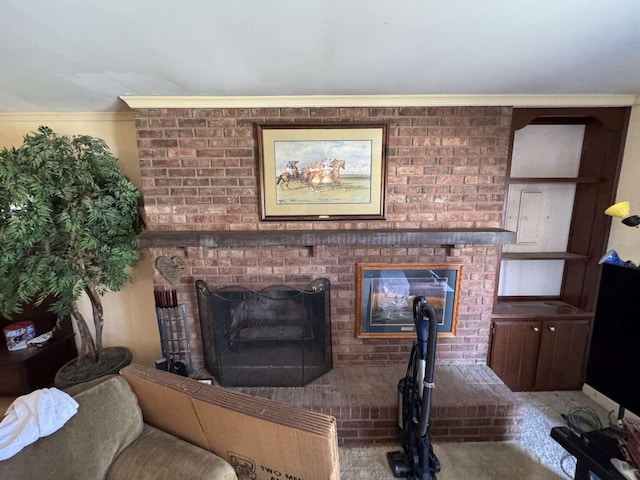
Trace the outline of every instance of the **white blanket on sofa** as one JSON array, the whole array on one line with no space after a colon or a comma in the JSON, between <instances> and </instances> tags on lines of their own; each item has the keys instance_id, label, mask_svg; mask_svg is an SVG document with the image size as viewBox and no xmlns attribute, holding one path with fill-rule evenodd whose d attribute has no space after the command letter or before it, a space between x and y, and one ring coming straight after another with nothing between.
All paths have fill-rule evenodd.
<instances>
[{"instance_id":1,"label":"white blanket on sofa","mask_svg":"<svg viewBox=\"0 0 640 480\"><path fill-rule=\"evenodd\" d=\"M52 434L63 426L77 412L78 404L71 396L55 388L44 388L17 398L9 407L4 418L0 424L0 461L10 458L28 445L35 442L39 438Z\"/></svg>"}]
</instances>

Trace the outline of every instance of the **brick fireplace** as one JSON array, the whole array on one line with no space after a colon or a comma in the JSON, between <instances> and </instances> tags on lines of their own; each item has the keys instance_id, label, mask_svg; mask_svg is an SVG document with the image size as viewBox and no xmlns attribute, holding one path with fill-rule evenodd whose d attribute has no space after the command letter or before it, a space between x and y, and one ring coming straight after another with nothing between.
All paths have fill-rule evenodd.
<instances>
[{"instance_id":1,"label":"brick fireplace","mask_svg":"<svg viewBox=\"0 0 640 480\"><path fill-rule=\"evenodd\" d=\"M486 364L500 243L474 234L501 229L512 108L508 107L462 107L306 108L196 108L136 109L136 126L143 187L147 232L140 238L140 245L150 249L153 261L160 257L184 257L187 266L177 285L170 284L156 269L153 281L157 289L177 289L178 301L185 304L190 328L194 367L204 366L194 283L203 279L212 288L235 284L258 290L272 284L304 285L321 276L331 281L331 313L333 366L339 368L370 366L402 367L406 364L413 340L404 338L355 338L355 267L357 263L389 263L462 264L456 333L439 339L436 364L448 367ZM386 220L260 222L255 124L271 122L311 123L386 122L388 126ZM246 241L260 234L301 235L316 232L318 238L333 233L348 232L347 238L378 231L392 235L389 241L313 242L290 242L283 245ZM394 240L393 232L437 231L444 235L422 236L419 241Z\"/></svg>"}]
</instances>

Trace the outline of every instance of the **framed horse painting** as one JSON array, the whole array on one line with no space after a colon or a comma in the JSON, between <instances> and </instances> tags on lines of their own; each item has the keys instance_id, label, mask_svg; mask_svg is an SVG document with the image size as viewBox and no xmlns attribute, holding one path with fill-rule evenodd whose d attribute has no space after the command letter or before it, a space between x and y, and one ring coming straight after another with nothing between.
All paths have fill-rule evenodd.
<instances>
[{"instance_id":1,"label":"framed horse painting","mask_svg":"<svg viewBox=\"0 0 640 480\"><path fill-rule=\"evenodd\" d=\"M257 133L259 152L259 175L261 195L261 219L278 221L287 220L384 219L385 209L387 125L382 123L314 124L284 124L257 124Z\"/></svg>"}]
</instances>

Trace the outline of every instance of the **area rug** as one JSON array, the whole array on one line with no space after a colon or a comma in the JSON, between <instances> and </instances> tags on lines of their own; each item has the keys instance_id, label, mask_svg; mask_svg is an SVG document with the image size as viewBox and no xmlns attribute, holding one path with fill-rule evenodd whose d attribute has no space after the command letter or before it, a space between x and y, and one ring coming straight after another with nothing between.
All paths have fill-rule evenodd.
<instances>
[{"instance_id":1,"label":"area rug","mask_svg":"<svg viewBox=\"0 0 640 480\"><path fill-rule=\"evenodd\" d=\"M434 444L434 449L441 463L442 469L437 475L438 480L561 480L564 478L540 463L531 453L526 451L516 442L443 443ZM387 462L386 453L398 449L399 445L387 445L383 446L359 447L340 447L341 480L385 480L394 478Z\"/></svg>"}]
</instances>

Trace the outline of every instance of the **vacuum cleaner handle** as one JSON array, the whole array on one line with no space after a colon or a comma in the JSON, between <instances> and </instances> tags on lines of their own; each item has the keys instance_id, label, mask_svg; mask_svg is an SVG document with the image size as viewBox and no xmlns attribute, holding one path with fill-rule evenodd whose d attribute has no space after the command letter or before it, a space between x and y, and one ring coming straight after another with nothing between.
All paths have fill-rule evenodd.
<instances>
[{"instance_id":1,"label":"vacuum cleaner handle","mask_svg":"<svg viewBox=\"0 0 640 480\"><path fill-rule=\"evenodd\" d=\"M418 428L418 435L423 438L427 433L429 425L429 420L431 404L431 391L433 387L435 364L435 359L437 336L437 324L435 310L428 303L425 297L418 296L414 300L414 318L418 339L418 346L420 358L426 360L425 373L423 381L424 385L427 389L422 398L422 405Z\"/></svg>"},{"instance_id":2,"label":"vacuum cleaner handle","mask_svg":"<svg viewBox=\"0 0 640 480\"><path fill-rule=\"evenodd\" d=\"M427 357L427 347L429 336L429 319L425 317L424 312L425 308L430 308L426 299L424 296L415 296L413 303L414 322L417 334L418 356L418 360L425 360Z\"/></svg>"}]
</instances>

